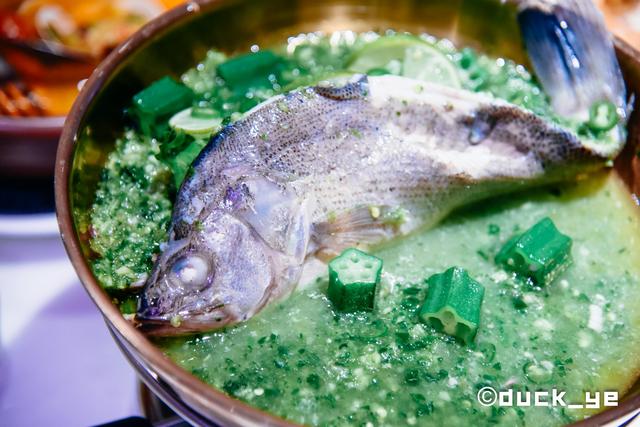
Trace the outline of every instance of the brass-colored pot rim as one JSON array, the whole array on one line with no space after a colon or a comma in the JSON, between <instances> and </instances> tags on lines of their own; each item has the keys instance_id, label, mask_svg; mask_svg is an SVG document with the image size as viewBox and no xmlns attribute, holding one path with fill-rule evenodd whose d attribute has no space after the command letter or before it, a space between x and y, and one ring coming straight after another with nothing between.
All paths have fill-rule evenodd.
<instances>
[{"instance_id":1,"label":"brass-colored pot rim","mask_svg":"<svg viewBox=\"0 0 640 427\"><path fill-rule=\"evenodd\" d=\"M84 118L93 101L123 61L143 46L149 40L193 14L212 11L237 0L194 0L174 8L148 23L112 52L94 71L82 89L66 118L57 152L55 171L55 191L56 213L62 239L68 255L83 286L104 317L107 323L114 327L130 346L135 349L150 366L164 377L172 379L175 385L190 390L203 407L210 403L223 407L235 415L240 414L247 421L264 425L293 427L298 425L263 411L232 397L203 382L173 362L156 346L124 317L100 285L83 253L73 217L69 190L75 147ZM640 408L640 394L622 402L619 406L602 412L570 425L574 427L598 426L611 422ZM640 63L640 53L621 40L616 38L616 48Z\"/></svg>"}]
</instances>

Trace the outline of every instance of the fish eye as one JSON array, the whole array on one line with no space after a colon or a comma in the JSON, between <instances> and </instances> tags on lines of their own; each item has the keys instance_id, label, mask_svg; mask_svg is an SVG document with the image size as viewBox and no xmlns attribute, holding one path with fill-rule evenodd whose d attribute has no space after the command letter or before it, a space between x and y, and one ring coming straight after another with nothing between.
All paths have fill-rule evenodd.
<instances>
[{"instance_id":1,"label":"fish eye","mask_svg":"<svg viewBox=\"0 0 640 427\"><path fill-rule=\"evenodd\" d=\"M187 256L183 256L176 261L171 268L170 274L172 281L183 288L197 290L204 288L208 285L210 269L209 263L201 257L196 255L191 255Z\"/></svg>"}]
</instances>

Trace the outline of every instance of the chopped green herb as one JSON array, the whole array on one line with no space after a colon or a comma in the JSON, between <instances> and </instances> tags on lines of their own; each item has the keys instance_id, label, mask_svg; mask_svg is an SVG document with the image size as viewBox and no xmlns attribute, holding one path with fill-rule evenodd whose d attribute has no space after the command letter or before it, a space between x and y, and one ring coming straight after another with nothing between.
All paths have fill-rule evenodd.
<instances>
[{"instance_id":1,"label":"chopped green herb","mask_svg":"<svg viewBox=\"0 0 640 427\"><path fill-rule=\"evenodd\" d=\"M353 128L350 131L352 135L359 139L363 136L361 131L359 129Z\"/></svg>"},{"instance_id":2,"label":"chopped green herb","mask_svg":"<svg viewBox=\"0 0 640 427\"><path fill-rule=\"evenodd\" d=\"M206 142L201 140L194 140L181 152L172 159L169 160L169 164L172 169L175 187L179 188L183 181L192 163L205 146Z\"/></svg>"},{"instance_id":3,"label":"chopped green herb","mask_svg":"<svg viewBox=\"0 0 640 427\"><path fill-rule=\"evenodd\" d=\"M226 61L217 66L217 74L222 77L229 86L235 89L241 89L250 86L265 86L269 84L269 80L265 76L277 71L277 66L280 62L281 58L269 50L262 50L257 52L241 55Z\"/></svg>"},{"instance_id":4,"label":"chopped green herb","mask_svg":"<svg viewBox=\"0 0 640 427\"><path fill-rule=\"evenodd\" d=\"M500 233L500 228L498 225L494 224L489 224L488 229L488 233L491 235L496 235Z\"/></svg>"},{"instance_id":5,"label":"chopped green herb","mask_svg":"<svg viewBox=\"0 0 640 427\"><path fill-rule=\"evenodd\" d=\"M134 295L133 297L128 297L120 301L119 302L119 306L121 313L126 314L133 314L136 312L137 308L137 299Z\"/></svg>"},{"instance_id":6,"label":"chopped green herb","mask_svg":"<svg viewBox=\"0 0 640 427\"><path fill-rule=\"evenodd\" d=\"M391 74L391 73L388 69L384 68L372 68L366 72L367 75L372 76L379 76Z\"/></svg>"},{"instance_id":7,"label":"chopped green herb","mask_svg":"<svg viewBox=\"0 0 640 427\"><path fill-rule=\"evenodd\" d=\"M278 109L285 113L289 112L290 111L288 105L283 101L281 101L277 103L277 105Z\"/></svg>"},{"instance_id":8,"label":"chopped green herb","mask_svg":"<svg viewBox=\"0 0 640 427\"><path fill-rule=\"evenodd\" d=\"M192 91L187 87L175 81L169 77L164 77L143 90L133 97L133 104L132 111L137 115L141 129L144 133L151 134L151 128L155 123L157 119L170 115L186 108L191 105L194 95Z\"/></svg>"},{"instance_id":9,"label":"chopped green herb","mask_svg":"<svg viewBox=\"0 0 640 427\"><path fill-rule=\"evenodd\" d=\"M381 218L382 223L393 226L399 226L405 223L407 219L406 217L407 213L405 209L400 207L394 209L386 211Z\"/></svg>"},{"instance_id":10,"label":"chopped green herb","mask_svg":"<svg viewBox=\"0 0 640 427\"><path fill-rule=\"evenodd\" d=\"M617 125L620 119L616 108L614 104L608 101L601 101L593 104L589 111L589 120L586 125L594 132L605 132L610 130Z\"/></svg>"}]
</instances>

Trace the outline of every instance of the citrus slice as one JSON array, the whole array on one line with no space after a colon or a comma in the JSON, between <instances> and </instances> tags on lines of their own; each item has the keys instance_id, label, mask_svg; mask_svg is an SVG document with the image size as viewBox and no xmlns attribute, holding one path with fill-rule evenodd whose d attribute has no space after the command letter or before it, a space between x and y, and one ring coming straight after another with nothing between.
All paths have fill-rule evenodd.
<instances>
[{"instance_id":1,"label":"citrus slice","mask_svg":"<svg viewBox=\"0 0 640 427\"><path fill-rule=\"evenodd\" d=\"M417 37L408 35L396 35L382 37L365 46L353 55L348 64L347 68L351 71L361 73L368 73L373 70L378 74L382 68L388 70L390 74L394 74L416 79L445 85L457 88L461 87L460 77L455 65L444 54L431 44Z\"/></svg>"},{"instance_id":2,"label":"citrus slice","mask_svg":"<svg viewBox=\"0 0 640 427\"><path fill-rule=\"evenodd\" d=\"M212 117L208 118L202 117L197 117L192 114L192 108L188 108L175 114L169 121L169 125L173 128L194 136L211 134L218 130L222 123L222 119L217 117Z\"/></svg>"}]
</instances>

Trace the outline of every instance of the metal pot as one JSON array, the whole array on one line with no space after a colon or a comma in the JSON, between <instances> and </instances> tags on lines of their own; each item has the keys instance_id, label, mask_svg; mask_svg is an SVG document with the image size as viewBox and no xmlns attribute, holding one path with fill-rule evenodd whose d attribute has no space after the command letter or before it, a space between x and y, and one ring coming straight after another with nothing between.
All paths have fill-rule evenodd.
<instances>
[{"instance_id":1,"label":"metal pot","mask_svg":"<svg viewBox=\"0 0 640 427\"><path fill-rule=\"evenodd\" d=\"M177 77L204 57L207 50L213 47L229 52L248 49L252 44L267 45L283 41L287 37L301 32L347 30L363 31L392 29L417 33L426 32L450 39L458 44L475 46L488 53L504 56L526 63L515 18L515 10L495 0L269 0L201 0L188 3L174 9L148 24L113 52L95 71L83 89L66 121L57 155L55 186L58 218L63 239L72 262L85 288L101 312L116 341L146 384L173 409L191 423L201 425L249 426L254 425L289 426L293 424L232 398L202 382L175 364L125 319L100 286L89 265L88 232L77 227L78 219L90 211L102 166L124 124L122 112L134 94L155 80L166 75ZM629 144L616 163L616 169L633 191L640 191L640 160L634 155L639 135L640 111L636 110L630 121ZM617 50L631 93L640 93L640 54L621 41L616 41ZM598 414L575 425L601 425L640 407L640 394L629 397L617 407Z\"/></svg>"}]
</instances>

